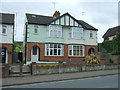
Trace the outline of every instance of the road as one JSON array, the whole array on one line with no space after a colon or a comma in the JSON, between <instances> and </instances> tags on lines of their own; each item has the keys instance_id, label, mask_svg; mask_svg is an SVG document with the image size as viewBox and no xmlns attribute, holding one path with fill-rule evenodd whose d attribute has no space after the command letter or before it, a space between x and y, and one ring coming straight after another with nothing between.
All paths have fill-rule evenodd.
<instances>
[{"instance_id":1,"label":"road","mask_svg":"<svg viewBox=\"0 0 120 90\"><path fill-rule=\"evenodd\" d=\"M60 81L48 82L40 83L28 84L22 85L10 86L4 87L7 88L118 88L118 75L109 75L107 76L92 77L90 78L77 79L67 80Z\"/></svg>"}]
</instances>

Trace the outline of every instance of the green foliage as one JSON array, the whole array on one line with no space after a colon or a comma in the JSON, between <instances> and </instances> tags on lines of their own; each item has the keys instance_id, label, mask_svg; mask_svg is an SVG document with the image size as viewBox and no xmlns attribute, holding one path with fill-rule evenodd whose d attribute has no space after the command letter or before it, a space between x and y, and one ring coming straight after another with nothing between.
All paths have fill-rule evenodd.
<instances>
[{"instance_id":1,"label":"green foliage","mask_svg":"<svg viewBox=\"0 0 120 90\"><path fill-rule=\"evenodd\" d=\"M88 55L90 56L86 56L85 60L87 64L100 64L100 58L97 56L93 54Z\"/></svg>"},{"instance_id":2,"label":"green foliage","mask_svg":"<svg viewBox=\"0 0 120 90\"><path fill-rule=\"evenodd\" d=\"M114 40L105 40L101 45L106 49L107 53L115 54L120 55L120 33L118 33L115 35L117 36L112 39Z\"/></svg>"},{"instance_id":3,"label":"green foliage","mask_svg":"<svg viewBox=\"0 0 120 90\"><path fill-rule=\"evenodd\" d=\"M22 51L23 47L16 42L14 42L14 52L18 52Z\"/></svg>"},{"instance_id":4,"label":"green foliage","mask_svg":"<svg viewBox=\"0 0 120 90\"><path fill-rule=\"evenodd\" d=\"M113 42L109 40L105 40L101 45L106 49L107 53L111 53L113 50Z\"/></svg>"},{"instance_id":5,"label":"green foliage","mask_svg":"<svg viewBox=\"0 0 120 90\"><path fill-rule=\"evenodd\" d=\"M117 33L116 37L113 39L113 50L112 54L116 54L120 55L120 33Z\"/></svg>"}]
</instances>

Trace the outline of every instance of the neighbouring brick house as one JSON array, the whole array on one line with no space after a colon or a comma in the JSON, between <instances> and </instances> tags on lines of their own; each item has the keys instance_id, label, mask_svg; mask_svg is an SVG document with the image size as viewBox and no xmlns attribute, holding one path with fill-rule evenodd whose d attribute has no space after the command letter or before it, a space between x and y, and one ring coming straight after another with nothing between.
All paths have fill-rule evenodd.
<instances>
[{"instance_id":1,"label":"neighbouring brick house","mask_svg":"<svg viewBox=\"0 0 120 90\"><path fill-rule=\"evenodd\" d=\"M85 59L85 56L91 54L91 53L98 54L97 37L97 29L85 22L84 21L75 19L75 18L68 13L62 14L61 16L59 11L56 11L53 16L46 16L42 15L30 14L26 13L26 20L24 32L24 59L27 64L34 62L38 63L43 62L59 62L74 61L79 62Z\"/></svg>"},{"instance_id":2,"label":"neighbouring brick house","mask_svg":"<svg viewBox=\"0 0 120 90\"><path fill-rule=\"evenodd\" d=\"M1 26L0 33L0 38L1 36L0 43L0 63L5 64L12 64L12 57L13 47L14 33L14 14L4 13L0 13L0 28Z\"/></svg>"},{"instance_id":3,"label":"neighbouring brick house","mask_svg":"<svg viewBox=\"0 0 120 90\"><path fill-rule=\"evenodd\" d=\"M116 36L117 32L120 32L120 26L115 26L117 27L109 28L103 36L104 40L111 40Z\"/></svg>"}]
</instances>

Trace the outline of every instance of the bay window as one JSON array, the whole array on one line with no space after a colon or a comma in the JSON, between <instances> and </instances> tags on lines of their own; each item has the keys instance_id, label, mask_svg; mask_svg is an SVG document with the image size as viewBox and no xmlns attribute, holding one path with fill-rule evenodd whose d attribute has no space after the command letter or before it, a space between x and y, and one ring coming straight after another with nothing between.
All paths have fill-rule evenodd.
<instances>
[{"instance_id":1,"label":"bay window","mask_svg":"<svg viewBox=\"0 0 120 90\"><path fill-rule=\"evenodd\" d=\"M63 56L63 52L64 48L63 50L64 46L61 44L45 44L45 55L48 56Z\"/></svg>"},{"instance_id":2,"label":"bay window","mask_svg":"<svg viewBox=\"0 0 120 90\"><path fill-rule=\"evenodd\" d=\"M84 46L82 45L68 45L68 52L69 56L80 56L80 57L84 56Z\"/></svg>"},{"instance_id":3,"label":"bay window","mask_svg":"<svg viewBox=\"0 0 120 90\"><path fill-rule=\"evenodd\" d=\"M62 26L58 25L49 25L47 31L49 37L54 37L61 38L62 36Z\"/></svg>"},{"instance_id":4,"label":"bay window","mask_svg":"<svg viewBox=\"0 0 120 90\"><path fill-rule=\"evenodd\" d=\"M79 39L83 39L83 28L75 27L71 27L69 30L69 38Z\"/></svg>"}]
</instances>

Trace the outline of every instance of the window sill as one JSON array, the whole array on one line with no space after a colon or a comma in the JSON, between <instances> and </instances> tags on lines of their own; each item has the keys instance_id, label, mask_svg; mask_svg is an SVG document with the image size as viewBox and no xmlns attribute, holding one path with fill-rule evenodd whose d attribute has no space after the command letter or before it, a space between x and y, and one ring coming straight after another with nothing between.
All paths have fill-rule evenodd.
<instances>
[{"instance_id":1,"label":"window sill","mask_svg":"<svg viewBox=\"0 0 120 90\"><path fill-rule=\"evenodd\" d=\"M2 34L3 36L7 36L7 34Z\"/></svg>"},{"instance_id":2,"label":"window sill","mask_svg":"<svg viewBox=\"0 0 120 90\"><path fill-rule=\"evenodd\" d=\"M34 35L40 35L38 33L34 33Z\"/></svg>"},{"instance_id":3,"label":"window sill","mask_svg":"<svg viewBox=\"0 0 120 90\"><path fill-rule=\"evenodd\" d=\"M75 58L80 57L82 58L86 56L67 56L70 57L77 57Z\"/></svg>"},{"instance_id":4,"label":"window sill","mask_svg":"<svg viewBox=\"0 0 120 90\"><path fill-rule=\"evenodd\" d=\"M61 39L65 39L62 37L47 37L50 38L54 38Z\"/></svg>"},{"instance_id":5,"label":"window sill","mask_svg":"<svg viewBox=\"0 0 120 90\"><path fill-rule=\"evenodd\" d=\"M81 39L71 38L67 38L70 40L83 40L85 39Z\"/></svg>"},{"instance_id":6,"label":"window sill","mask_svg":"<svg viewBox=\"0 0 120 90\"><path fill-rule=\"evenodd\" d=\"M65 57L63 56L46 56L45 54L45 57Z\"/></svg>"},{"instance_id":7,"label":"window sill","mask_svg":"<svg viewBox=\"0 0 120 90\"><path fill-rule=\"evenodd\" d=\"M95 39L93 37L89 39Z\"/></svg>"}]
</instances>

